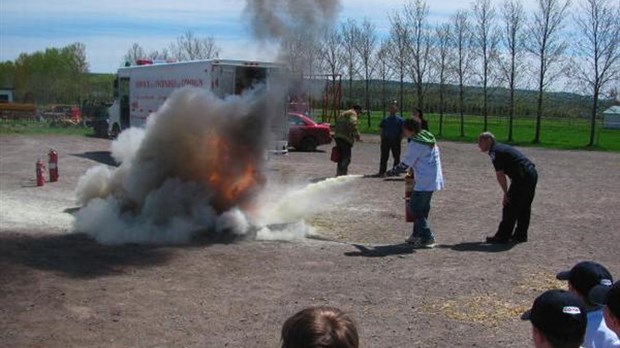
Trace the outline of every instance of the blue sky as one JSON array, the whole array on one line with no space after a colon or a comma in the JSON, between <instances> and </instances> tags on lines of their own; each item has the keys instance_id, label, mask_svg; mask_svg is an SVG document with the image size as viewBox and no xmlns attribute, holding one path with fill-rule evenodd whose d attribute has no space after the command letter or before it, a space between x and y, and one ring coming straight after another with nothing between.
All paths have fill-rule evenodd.
<instances>
[{"instance_id":1,"label":"blue sky","mask_svg":"<svg viewBox=\"0 0 620 348\"><path fill-rule=\"evenodd\" d=\"M48 47L62 47L78 41L85 44L91 72L112 73L120 66L123 56L135 41L148 51L160 50L188 30L199 36L213 36L218 46L222 48L220 58L273 60L277 49L253 41L242 16L246 0L103 0L0 0L0 61L15 60L21 52L31 53L44 50ZM341 0L340 20L351 18L361 20L366 17L375 24L380 35L387 33L389 26L388 14L403 8L404 0ZM458 9L470 7L470 1L445 0L441 1L427 1L431 11L430 22L444 21ZM524 5L530 9L534 6L535 0L525 0Z\"/></svg>"}]
</instances>

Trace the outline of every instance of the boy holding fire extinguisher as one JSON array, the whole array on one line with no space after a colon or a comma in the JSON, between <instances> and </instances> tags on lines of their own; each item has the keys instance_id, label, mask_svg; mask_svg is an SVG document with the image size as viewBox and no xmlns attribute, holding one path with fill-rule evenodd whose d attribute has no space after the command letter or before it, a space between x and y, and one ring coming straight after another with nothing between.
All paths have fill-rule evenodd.
<instances>
[{"instance_id":1,"label":"boy holding fire extinguisher","mask_svg":"<svg viewBox=\"0 0 620 348\"><path fill-rule=\"evenodd\" d=\"M440 152L433 134L426 130L423 130L420 120L415 118L405 119L403 126L403 136L412 139L408 143L406 152L401 161L400 165L394 167L390 172L396 172L408 166L413 170L415 180L412 194L409 203L409 208L414 221L413 232L406 240L406 242L412 244L416 247L431 248L435 247L435 240L427 220L430 210L430 205L433 192L440 190L444 187L444 183L441 165Z\"/></svg>"}]
</instances>

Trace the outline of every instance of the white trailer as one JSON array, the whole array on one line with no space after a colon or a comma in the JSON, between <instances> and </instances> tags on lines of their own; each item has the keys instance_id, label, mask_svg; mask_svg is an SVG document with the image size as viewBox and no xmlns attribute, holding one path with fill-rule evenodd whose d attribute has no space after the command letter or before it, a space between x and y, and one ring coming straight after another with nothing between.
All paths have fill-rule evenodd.
<instances>
[{"instance_id":1,"label":"white trailer","mask_svg":"<svg viewBox=\"0 0 620 348\"><path fill-rule=\"evenodd\" d=\"M130 127L143 127L149 115L157 110L174 90L188 85L210 90L216 95L221 98L234 94L240 94L246 89L258 83L265 83L268 89L272 83L284 83L285 66L277 63L215 59L184 62L153 64L149 61L140 61L138 66L119 68L114 84L114 102L108 111L108 132L111 137L116 137L123 130ZM272 127L276 140L271 150L278 152L286 153L288 146L288 128L285 96L282 96L282 113L271 119L280 122Z\"/></svg>"}]
</instances>

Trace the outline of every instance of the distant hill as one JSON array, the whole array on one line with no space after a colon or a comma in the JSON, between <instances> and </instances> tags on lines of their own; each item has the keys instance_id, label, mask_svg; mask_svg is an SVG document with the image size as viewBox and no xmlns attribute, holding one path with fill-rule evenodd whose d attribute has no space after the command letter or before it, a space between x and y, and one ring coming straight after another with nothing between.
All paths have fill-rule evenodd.
<instances>
[{"instance_id":1,"label":"distant hill","mask_svg":"<svg viewBox=\"0 0 620 348\"><path fill-rule=\"evenodd\" d=\"M549 92L545 93L544 110L545 117L589 117L589 111L592 101L591 97L565 92ZM385 81L385 94L382 93L383 83L379 80L370 80L370 106L372 110L380 110L391 101L399 99L399 90L400 86L398 81ZM89 74L90 94L97 98L112 98L112 85L114 78L114 74ZM495 87L489 89L489 115L498 116L508 115L509 90L501 87ZM516 93L516 113L520 116L534 116L536 111L537 91L520 89ZM465 90L465 113L477 115L482 114L482 107L483 91L481 87L467 86ZM349 94L348 81L342 80L342 100L343 108L353 103L364 104L364 95L365 85L363 80L354 80L352 84L352 99L348 98ZM297 93L315 96L314 101L320 107L321 96L326 84L325 80L305 80L304 83L295 82L293 86ZM439 85L431 84L425 96L425 104L422 108L425 112L434 113L439 113ZM445 113L451 114L458 113L458 85L446 85ZM414 106L415 95L414 84L407 81L404 85L405 103L404 112L410 112ZM604 108L612 103L603 101L602 106Z\"/></svg>"},{"instance_id":2,"label":"distant hill","mask_svg":"<svg viewBox=\"0 0 620 348\"><path fill-rule=\"evenodd\" d=\"M589 117L589 110L593 98L574 93L560 92L546 92L544 102L544 116L549 117ZM509 89L500 87L489 88L489 115L499 116L508 115ZM536 111L537 91L520 89L515 92L516 113L521 116L534 116ZM483 89L479 87L467 86L464 92L465 114L482 114ZM421 109L431 113L439 113L439 84L431 84L426 92L424 105ZM458 113L458 96L459 90L457 85L446 85L444 113ZM380 110L383 104L382 97L382 81L373 79L370 83L370 104L372 109ZM408 113L414 106L415 92L413 83L404 83L405 105L404 110ZM396 81L387 81L385 85L385 100L397 100L399 96L400 84ZM353 81L352 88L353 102L364 104L364 81ZM342 88L343 102L348 105L348 82L343 81ZM603 105L610 104L603 101Z\"/></svg>"}]
</instances>

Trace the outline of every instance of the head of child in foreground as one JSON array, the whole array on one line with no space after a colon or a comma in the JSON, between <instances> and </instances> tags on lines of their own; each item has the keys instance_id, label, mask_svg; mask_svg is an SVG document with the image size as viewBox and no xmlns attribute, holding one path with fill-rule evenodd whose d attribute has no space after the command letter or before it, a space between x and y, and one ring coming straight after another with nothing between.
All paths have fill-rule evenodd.
<instances>
[{"instance_id":1,"label":"head of child in foreground","mask_svg":"<svg viewBox=\"0 0 620 348\"><path fill-rule=\"evenodd\" d=\"M282 348L355 348L359 347L359 340L357 330L354 322L349 316L339 309L331 307L322 306L303 309L287 319L283 325L281 334L282 344Z\"/></svg>"}]
</instances>

